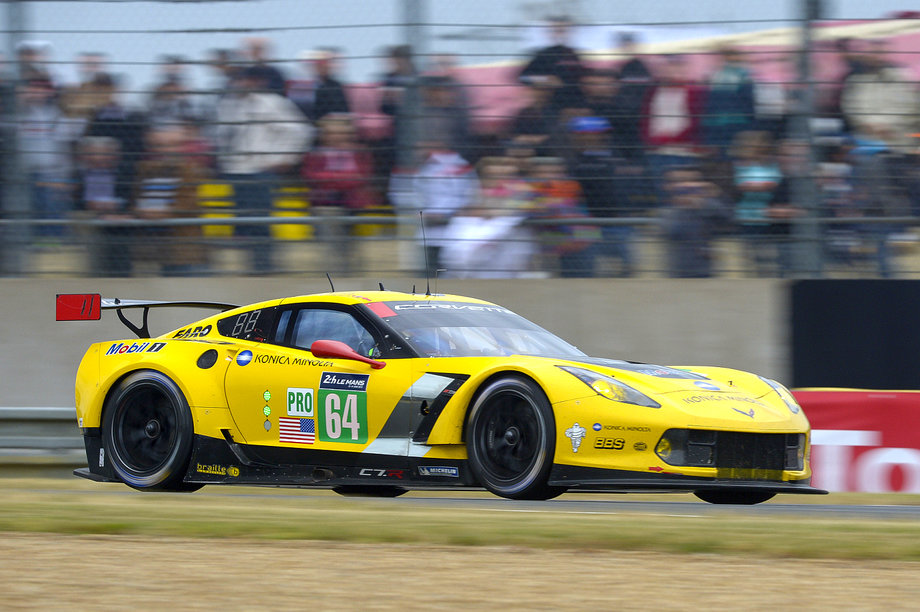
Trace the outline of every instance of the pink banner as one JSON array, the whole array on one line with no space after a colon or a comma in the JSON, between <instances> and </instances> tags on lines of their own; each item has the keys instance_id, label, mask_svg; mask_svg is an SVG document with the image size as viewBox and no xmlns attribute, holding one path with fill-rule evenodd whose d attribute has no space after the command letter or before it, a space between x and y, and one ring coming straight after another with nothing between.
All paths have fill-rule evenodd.
<instances>
[{"instance_id":1,"label":"pink banner","mask_svg":"<svg viewBox=\"0 0 920 612\"><path fill-rule=\"evenodd\" d=\"M793 392L805 411L812 426L812 442L811 463L813 471L812 486L832 491L920 493L920 392L900 391L894 392L850 390L809 390Z\"/></svg>"}]
</instances>

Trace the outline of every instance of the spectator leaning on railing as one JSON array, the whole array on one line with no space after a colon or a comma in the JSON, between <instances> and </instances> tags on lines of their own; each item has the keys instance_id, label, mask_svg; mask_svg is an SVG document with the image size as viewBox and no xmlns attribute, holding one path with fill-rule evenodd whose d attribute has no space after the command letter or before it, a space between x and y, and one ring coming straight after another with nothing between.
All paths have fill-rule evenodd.
<instances>
[{"instance_id":1,"label":"spectator leaning on railing","mask_svg":"<svg viewBox=\"0 0 920 612\"><path fill-rule=\"evenodd\" d=\"M183 276L207 274L207 252L202 240L202 228L197 225L169 225L157 226L156 222L165 220L195 218L198 214L197 190L205 175L200 165L190 161L185 153L189 134L182 125L165 125L152 128L147 135L148 157L138 165L133 195L133 211L136 216L152 223L139 230L133 255L137 261L154 262L160 266L160 273L165 276Z\"/></svg>"},{"instance_id":2,"label":"spectator leaning on railing","mask_svg":"<svg viewBox=\"0 0 920 612\"><path fill-rule=\"evenodd\" d=\"M357 256L357 246L350 241L353 226L333 219L354 214L375 204L375 193L372 187L373 157L358 141L351 116L343 114L326 114L319 122L318 147L306 154L302 168L302 176L309 188L311 211L320 218L320 225L316 227L316 236L328 246L328 272L347 274L353 273L360 262Z\"/></svg>"},{"instance_id":3,"label":"spectator leaning on railing","mask_svg":"<svg viewBox=\"0 0 920 612\"><path fill-rule=\"evenodd\" d=\"M577 152L572 165L572 175L580 184L586 208L592 217L606 220L626 216L629 212L624 205L625 200L619 175L627 164L626 160L612 152L609 143L610 124L605 119L598 117L576 117L568 123ZM602 240L594 246L593 252L594 256L605 256L618 260L615 276L629 277L633 275L635 266L633 238L635 229L629 225L602 225Z\"/></svg>"},{"instance_id":4,"label":"spectator leaning on railing","mask_svg":"<svg viewBox=\"0 0 920 612\"><path fill-rule=\"evenodd\" d=\"M531 270L538 251L533 230L523 225L529 214L528 206L529 194L526 184L517 174L517 165L510 159L499 157L485 157L476 165L480 184L475 199L452 215L444 230L446 240L440 257L448 276L466 278L512 278L520 276Z\"/></svg>"}]
</instances>

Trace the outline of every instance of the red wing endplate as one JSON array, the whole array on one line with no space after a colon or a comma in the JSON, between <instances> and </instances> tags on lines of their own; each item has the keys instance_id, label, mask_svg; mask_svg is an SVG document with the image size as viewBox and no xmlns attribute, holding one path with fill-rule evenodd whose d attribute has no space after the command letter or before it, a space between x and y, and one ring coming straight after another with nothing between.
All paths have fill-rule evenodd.
<instances>
[{"instance_id":1,"label":"red wing endplate","mask_svg":"<svg viewBox=\"0 0 920 612\"><path fill-rule=\"evenodd\" d=\"M100 294L58 294L56 298L56 321L99 320L101 317L101 309L102 299Z\"/></svg>"}]
</instances>

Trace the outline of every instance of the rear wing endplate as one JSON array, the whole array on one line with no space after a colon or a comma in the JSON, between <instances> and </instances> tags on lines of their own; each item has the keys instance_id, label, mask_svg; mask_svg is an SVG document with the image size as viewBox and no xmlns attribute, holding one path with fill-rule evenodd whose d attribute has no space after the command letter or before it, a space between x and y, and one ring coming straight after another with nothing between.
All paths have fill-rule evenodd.
<instances>
[{"instance_id":1,"label":"rear wing endplate","mask_svg":"<svg viewBox=\"0 0 920 612\"><path fill-rule=\"evenodd\" d=\"M122 323L140 338L149 338L148 315L150 308L203 308L224 311L239 307L238 305L218 302L194 301L167 301L129 300L102 298L100 294L56 294L56 321L65 321L97 320L101 319L101 310L114 309ZM139 327L133 323L121 312L126 309L143 309L142 323Z\"/></svg>"}]
</instances>

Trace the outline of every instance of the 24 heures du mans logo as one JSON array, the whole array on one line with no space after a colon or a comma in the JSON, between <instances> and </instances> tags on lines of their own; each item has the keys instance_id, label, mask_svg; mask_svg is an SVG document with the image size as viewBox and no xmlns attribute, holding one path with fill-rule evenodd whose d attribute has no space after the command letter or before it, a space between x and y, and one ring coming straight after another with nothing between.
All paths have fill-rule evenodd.
<instances>
[{"instance_id":1,"label":"24 heures du mans logo","mask_svg":"<svg viewBox=\"0 0 920 612\"><path fill-rule=\"evenodd\" d=\"M367 390L367 386L369 375L365 374L335 373L337 372L323 372L320 384L320 389L332 389L354 391L359 391L363 392Z\"/></svg>"}]
</instances>

